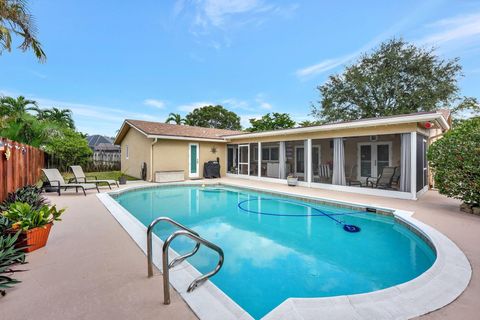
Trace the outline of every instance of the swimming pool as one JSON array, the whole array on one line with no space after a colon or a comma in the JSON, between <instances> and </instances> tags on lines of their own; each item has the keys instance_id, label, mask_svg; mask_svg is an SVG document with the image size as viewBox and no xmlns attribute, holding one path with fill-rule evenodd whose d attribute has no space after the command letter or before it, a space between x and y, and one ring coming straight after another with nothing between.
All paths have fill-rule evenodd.
<instances>
[{"instance_id":1,"label":"swimming pool","mask_svg":"<svg viewBox=\"0 0 480 320\"><path fill-rule=\"evenodd\" d=\"M369 292L393 286L411 280L424 272L435 262L436 254L422 239L398 222L393 217L352 209L299 200L271 194L219 186L165 186L129 191L118 195L115 200L146 226L158 216L167 216L195 230L204 238L222 247L225 253L225 263L219 273L210 279L219 288L255 318L260 318L288 298L295 297L326 297ZM204 248L187 260L201 272L209 272L217 262L217 255ZM190 240L178 238L172 244L172 248L178 252L187 252L194 246ZM155 233L163 240L175 230L162 224ZM360 227L361 231L356 233L346 232L343 228L343 223Z\"/></svg>"}]
</instances>

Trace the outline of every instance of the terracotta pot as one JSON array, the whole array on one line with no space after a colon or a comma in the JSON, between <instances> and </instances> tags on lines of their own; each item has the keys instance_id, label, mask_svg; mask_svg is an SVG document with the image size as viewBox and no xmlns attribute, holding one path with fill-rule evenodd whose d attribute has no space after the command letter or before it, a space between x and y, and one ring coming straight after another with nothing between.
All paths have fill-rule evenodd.
<instances>
[{"instance_id":1,"label":"terracotta pot","mask_svg":"<svg viewBox=\"0 0 480 320\"><path fill-rule=\"evenodd\" d=\"M43 247L46 245L53 222L48 224L40 227L38 227L25 231L21 232L17 241L17 245L20 247L27 247L23 251L28 253Z\"/></svg>"}]
</instances>

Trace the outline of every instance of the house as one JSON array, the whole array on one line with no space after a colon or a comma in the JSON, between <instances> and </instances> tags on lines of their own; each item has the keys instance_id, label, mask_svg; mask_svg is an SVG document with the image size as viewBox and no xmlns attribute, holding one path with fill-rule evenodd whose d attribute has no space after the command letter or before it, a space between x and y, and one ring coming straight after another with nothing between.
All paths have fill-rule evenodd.
<instances>
[{"instance_id":1,"label":"house","mask_svg":"<svg viewBox=\"0 0 480 320\"><path fill-rule=\"evenodd\" d=\"M89 146L93 152L93 161L94 165L109 165L114 167L119 164L121 159L120 152L121 151L120 146L114 145L112 139L105 136L99 135L92 135L87 137L87 141Z\"/></svg>"},{"instance_id":2,"label":"house","mask_svg":"<svg viewBox=\"0 0 480 320\"><path fill-rule=\"evenodd\" d=\"M146 163L148 169L147 180L156 181L154 172L181 171L184 179L194 179L202 176L202 164L207 161L218 159L221 165L221 176L286 183L288 174L297 177L300 185L310 187L386 196L405 199L415 199L429 188L429 173L426 155L428 145L450 128L450 113L442 110L333 123L316 126L250 133L132 120L125 120L115 140L122 148L122 170L126 170L128 174L139 177L141 164Z\"/></svg>"}]
</instances>

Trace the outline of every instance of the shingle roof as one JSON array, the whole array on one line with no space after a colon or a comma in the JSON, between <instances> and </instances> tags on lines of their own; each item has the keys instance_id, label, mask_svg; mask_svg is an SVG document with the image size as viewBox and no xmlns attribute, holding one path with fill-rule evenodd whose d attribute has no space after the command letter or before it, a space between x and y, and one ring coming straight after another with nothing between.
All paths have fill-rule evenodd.
<instances>
[{"instance_id":1,"label":"shingle roof","mask_svg":"<svg viewBox=\"0 0 480 320\"><path fill-rule=\"evenodd\" d=\"M223 140L221 136L225 135L242 134L242 131L208 128L199 127L184 125L180 125L157 122L144 121L140 120L131 120L127 119L126 122L141 131L148 135L174 136L185 137L209 139L214 139Z\"/></svg>"},{"instance_id":2,"label":"shingle roof","mask_svg":"<svg viewBox=\"0 0 480 320\"><path fill-rule=\"evenodd\" d=\"M112 140L109 138L105 136L99 135L92 135L87 137L88 145L92 148L102 143L107 143L112 144Z\"/></svg>"}]
</instances>

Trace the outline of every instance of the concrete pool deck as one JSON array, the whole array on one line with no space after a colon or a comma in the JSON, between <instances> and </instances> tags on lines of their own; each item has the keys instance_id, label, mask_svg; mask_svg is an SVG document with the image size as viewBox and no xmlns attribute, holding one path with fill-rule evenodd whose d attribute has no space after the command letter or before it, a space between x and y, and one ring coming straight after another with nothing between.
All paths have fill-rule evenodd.
<instances>
[{"instance_id":1,"label":"concrete pool deck","mask_svg":"<svg viewBox=\"0 0 480 320\"><path fill-rule=\"evenodd\" d=\"M179 319L195 319L195 315L173 289L171 306L162 305L162 290L161 277L157 276L152 279L146 279L146 258L129 236L102 205L93 192L89 192L88 197L67 194L60 196L48 195L52 202L69 209L62 222L57 223L53 229L47 247L28 255L28 271L18 276L24 282L8 292L7 296L0 299L0 311L6 318L17 319L96 319L101 317L123 319L137 318L142 319L158 318ZM419 201L402 200L299 187L292 188L285 185L238 179L224 178L216 181L239 185L259 187L311 196L358 202L363 202L411 211L415 211L414 217L428 224L442 232L457 244L464 252L470 261L473 271L471 282L465 291L451 304L441 309L421 317L421 319L475 319L480 311L480 306L477 301L480 294L480 245L480 217L461 213L458 209L459 202L439 195L433 191L428 192ZM102 192L110 190L102 188Z\"/></svg>"}]
</instances>

